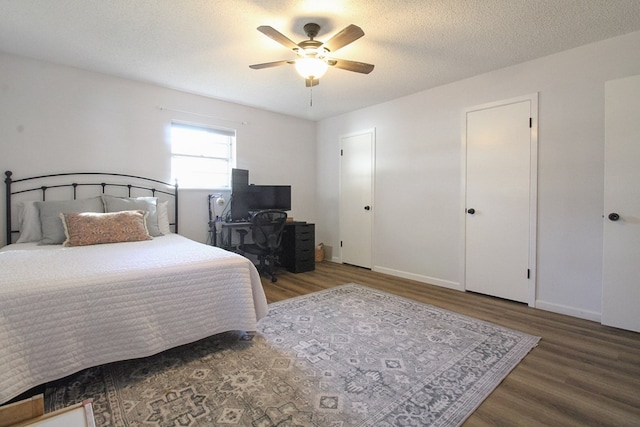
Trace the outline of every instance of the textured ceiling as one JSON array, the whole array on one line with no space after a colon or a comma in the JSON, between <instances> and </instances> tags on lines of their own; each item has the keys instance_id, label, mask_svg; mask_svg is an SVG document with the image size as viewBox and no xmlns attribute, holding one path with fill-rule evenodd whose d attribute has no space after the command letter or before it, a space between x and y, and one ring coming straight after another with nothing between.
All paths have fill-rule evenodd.
<instances>
[{"instance_id":1,"label":"textured ceiling","mask_svg":"<svg viewBox=\"0 0 640 427\"><path fill-rule=\"evenodd\" d=\"M21 55L151 83L309 119L317 120L379 103L489 71L604 39L640 30L640 0L232 0L0 0L0 51ZM349 24L356 24L365 31L364 37L338 51L336 57L375 64L372 74L365 75L331 68L311 92L292 65L253 71L250 64L295 58L293 53L256 30L261 25L272 26L296 42L307 39L301 27L310 21L322 25L318 40L324 41Z\"/></svg>"}]
</instances>

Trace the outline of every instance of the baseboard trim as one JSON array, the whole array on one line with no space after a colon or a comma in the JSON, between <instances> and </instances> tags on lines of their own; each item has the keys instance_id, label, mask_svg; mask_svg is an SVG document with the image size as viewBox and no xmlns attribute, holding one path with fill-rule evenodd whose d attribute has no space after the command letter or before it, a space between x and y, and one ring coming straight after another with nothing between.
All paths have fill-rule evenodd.
<instances>
[{"instance_id":1,"label":"baseboard trim","mask_svg":"<svg viewBox=\"0 0 640 427\"><path fill-rule=\"evenodd\" d=\"M535 308L555 313L601 323L601 313L582 309L575 307L558 304L536 299ZM465 291L464 287L459 283L427 276L419 275L398 270L391 269L383 267L373 267L371 271L374 271L393 276L413 280L424 283L444 287L450 289L461 291ZM341 263L340 258L332 257L330 262Z\"/></svg>"},{"instance_id":2,"label":"baseboard trim","mask_svg":"<svg viewBox=\"0 0 640 427\"><path fill-rule=\"evenodd\" d=\"M601 323L601 313L585 310L574 307L538 300L536 300L535 308L547 311L579 318L596 322Z\"/></svg>"},{"instance_id":3,"label":"baseboard trim","mask_svg":"<svg viewBox=\"0 0 640 427\"><path fill-rule=\"evenodd\" d=\"M409 273L402 271L381 267L375 267L371 270L393 276L413 280L420 282L434 285L451 289L460 291L464 291L464 289L460 283L417 274Z\"/></svg>"},{"instance_id":4,"label":"baseboard trim","mask_svg":"<svg viewBox=\"0 0 640 427\"><path fill-rule=\"evenodd\" d=\"M463 286L459 283L427 276L419 275L398 270L375 266L371 269L373 271L397 277L413 280L424 283L438 286L460 291L464 291ZM336 257L332 257L330 261L337 263L342 263L340 259Z\"/></svg>"}]
</instances>

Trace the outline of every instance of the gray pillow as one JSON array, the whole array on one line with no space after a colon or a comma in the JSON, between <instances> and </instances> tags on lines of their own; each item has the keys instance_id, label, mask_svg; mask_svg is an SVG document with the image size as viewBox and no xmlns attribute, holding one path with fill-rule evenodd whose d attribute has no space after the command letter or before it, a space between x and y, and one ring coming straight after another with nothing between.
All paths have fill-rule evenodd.
<instances>
[{"instance_id":1,"label":"gray pillow","mask_svg":"<svg viewBox=\"0 0 640 427\"><path fill-rule=\"evenodd\" d=\"M62 244L65 239L65 235L60 213L104 212L102 200L99 196L95 198L63 201L40 201L36 202L39 212L42 234L42 238L39 244Z\"/></svg>"},{"instance_id":2,"label":"gray pillow","mask_svg":"<svg viewBox=\"0 0 640 427\"><path fill-rule=\"evenodd\" d=\"M160 236L164 235L160 231L158 223L157 198L155 197L118 197L106 195L102 195L102 199L104 203L104 208L106 213L135 210L142 210L149 213L147 217L146 222L149 234L154 237Z\"/></svg>"}]
</instances>

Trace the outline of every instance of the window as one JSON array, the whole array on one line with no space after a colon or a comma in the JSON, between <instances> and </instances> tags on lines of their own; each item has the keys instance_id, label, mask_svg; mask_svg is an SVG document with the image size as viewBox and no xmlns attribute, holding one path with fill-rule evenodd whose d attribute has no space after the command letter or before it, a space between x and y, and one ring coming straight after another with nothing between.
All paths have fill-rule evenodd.
<instances>
[{"instance_id":1,"label":"window","mask_svg":"<svg viewBox=\"0 0 640 427\"><path fill-rule=\"evenodd\" d=\"M171 162L172 178L177 179L180 188L226 189L230 188L231 173L235 160L235 131L173 122L170 135L172 156Z\"/></svg>"}]
</instances>

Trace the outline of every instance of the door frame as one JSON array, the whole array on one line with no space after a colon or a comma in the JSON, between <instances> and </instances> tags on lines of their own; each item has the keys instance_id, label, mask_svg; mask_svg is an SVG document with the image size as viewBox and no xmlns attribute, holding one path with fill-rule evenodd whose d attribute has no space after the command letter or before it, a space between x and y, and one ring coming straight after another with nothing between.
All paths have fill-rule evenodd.
<instances>
[{"instance_id":1,"label":"door frame","mask_svg":"<svg viewBox=\"0 0 640 427\"><path fill-rule=\"evenodd\" d=\"M460 273L462 288L466 290L466 224L467 216L466 212L467 180L467 115L472 112L528 101L530 102L531 126L530 158L529 215L529 275L527 304L531 307L535 307L537 282L537 198L538 164L538 91L530 94L498 101L491 102L467 108L462 112L461 125L462 132L461 163L461 190L459 223L461 232Z\"/></svg>"},{"instance_id":2,"label":"door frame","mask_svg":"<svg viewBox=\"0 0 640 427\"><path fill-rule=\"evenodd\" d=\"M374 256L375 238L374 228L375 220L375 212L376 208L374 196L375 196L375 184L376 132L375 127L366 129L345 134L339 136L340 143L339 148L341 153L343 149L343 141L348 138L363 135L370 135L371 139L371 156L370 160L371 174L370 188L371 192L370 197L372 209L370 231L369 229L371 246L368 249L370 253L371 266L369 268L373 271L375 264ZM341 202L343 182L342 156L339 152L340 155L338 185L339 185L338 210L339 234L339 241L342 242L343 232L343 215ZM339 258L339 262L343 264L343 255L342 248L340 245Z\"/></svg>"}]
</instances>

